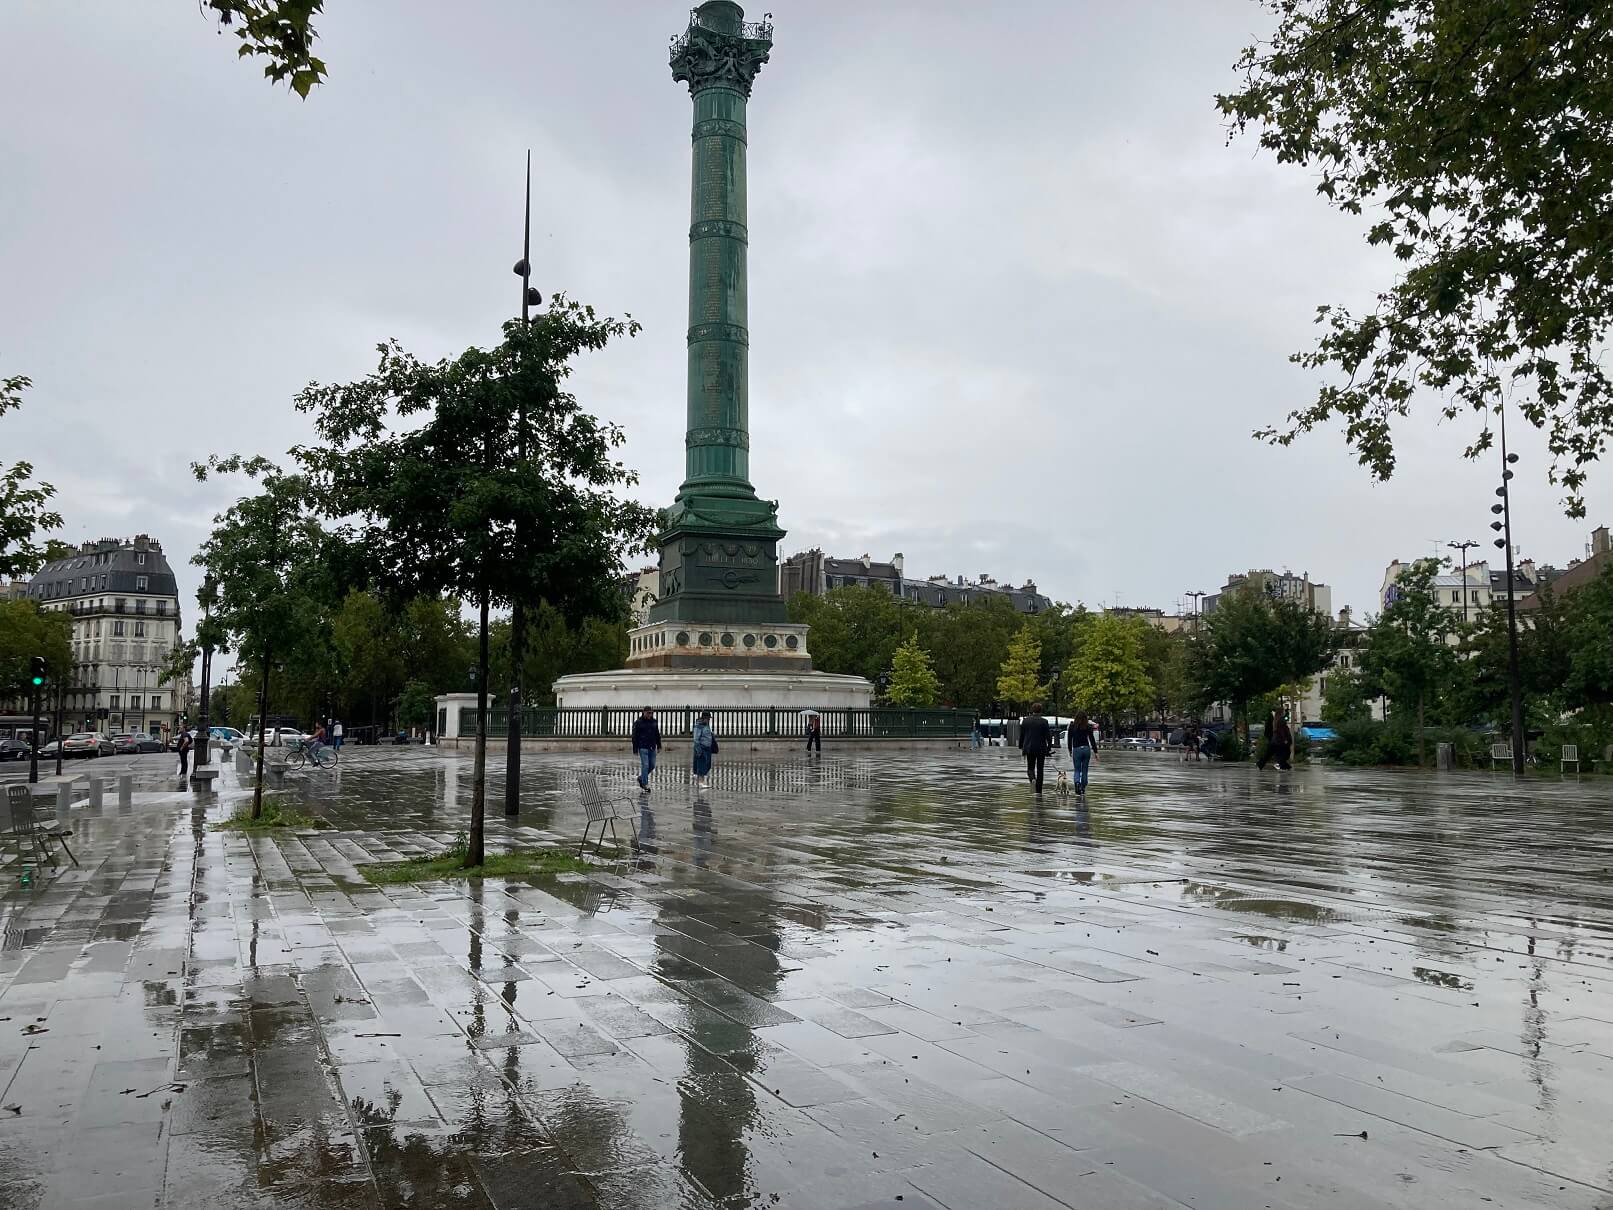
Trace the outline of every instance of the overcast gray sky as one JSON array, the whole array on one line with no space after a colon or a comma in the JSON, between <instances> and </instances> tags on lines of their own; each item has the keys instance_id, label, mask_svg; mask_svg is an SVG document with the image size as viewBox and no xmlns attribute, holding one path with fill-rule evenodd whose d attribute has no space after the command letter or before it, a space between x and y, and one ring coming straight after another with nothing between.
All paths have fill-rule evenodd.
<instances>
[{"instance_id":1,"label":"overcast gray sky","mask_svg":"<svg viewBox=\"0 0 1613 1210\"><path fill-rule=\"evenodd\" d=\"M1486 538L1496 468L1461 461L1471 425L1402 424L1398 478L1375 486L1333 432L1272 450L1249 434L1312 398L1315 381L1286 357L1310 342L1315 304L1368 299L1387 268L1316 195L1309 175L1226 139L1212 96L1235 82L1229 65L1266 18L1251 0L943 2L774 0L775 48L749 106L752 473L761 494L780 500L786 552L818 545L837 555L905 553L908 572L1030 577L1059 600L1166 607L1247 567L1287 567L1333 585L1335 604L1371 608L1385 562L1429 553L1434 539ZM282 452L306 433L290 401L303 383L362 377L387 336L430 359L491 341L516 304L523 152L533 149L535 283L643 321L643 335L581 362L573 385L588 408L625 426L646 502L668 504L682 475L690 102L666 67L666 41L687 23L687 6L669 1L330 0L319 32L331 79L305 102L264 81L188 0L9 0L0 7L0 283L0 371L35 378L25 409L0 421L0 458L28 457L56 487L71 540L146 531L162 539L190 599L198 577L184 565L232 489L193 483L186 467L211 451ZM1592 476L1590 521L1565 520L1534 435L1522 441L1515 518L1524 554L1561 564L1582 552L1590 526L1607 520L1605 475Z\"/></svg>"}]
</instances>

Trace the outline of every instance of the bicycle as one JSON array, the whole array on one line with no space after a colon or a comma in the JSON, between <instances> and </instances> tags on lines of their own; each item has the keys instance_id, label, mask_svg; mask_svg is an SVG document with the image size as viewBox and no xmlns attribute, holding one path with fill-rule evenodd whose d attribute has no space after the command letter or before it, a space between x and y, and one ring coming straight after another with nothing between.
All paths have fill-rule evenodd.
<instances>
[{"instance_id":1,"label":"bicycle","mask_svg":"<svg viewBox=\"0 0 1613 1210\"><path fill-rule=\"evenodd\" d=\"M319 768L334 768L338 762L338 751L331 745L321 745L316 748L305 741L294 741L288 745L287 766L293 768L301 768L308 762Z\"/></svg>"}]
</instances>

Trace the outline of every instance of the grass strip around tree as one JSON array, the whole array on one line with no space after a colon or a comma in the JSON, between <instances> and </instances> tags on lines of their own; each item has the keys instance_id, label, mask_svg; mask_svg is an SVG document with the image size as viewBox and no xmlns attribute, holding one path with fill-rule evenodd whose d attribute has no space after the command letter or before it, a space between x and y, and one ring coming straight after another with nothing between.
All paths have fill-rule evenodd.
<instances>
[{"instance_id":1,"label":"grass strip around tree","mask_svg":"<svg viewBox=\"0 0 1613 1210\"><path fill-rule=\"evenodd\" d=\"M328 820L301 812L287 800L276 796L265 796L260 816L255 819L251 817L251 802L239 804L234 814L222 821L209 825L210 830L248 833L284 829L329 829L333 826Z\"/></svg>"},{"instance_id":2,"label":"grass strip around tree","mask_svg":"<svg viewBox=\"0 0 1613 1210\"><path fill-rule=\"evenodd\" d=\"M365 880L374 885L394 885L459 878L523 878L553 876L557 874L587 872L593 868L588 862L567 851L556 849L527 849L497 854L487 854L481 865L465 866L466 846L462 837L442 853L418 855L402 862L358 865L356 869Z\"/></svg>"}]
</instances>

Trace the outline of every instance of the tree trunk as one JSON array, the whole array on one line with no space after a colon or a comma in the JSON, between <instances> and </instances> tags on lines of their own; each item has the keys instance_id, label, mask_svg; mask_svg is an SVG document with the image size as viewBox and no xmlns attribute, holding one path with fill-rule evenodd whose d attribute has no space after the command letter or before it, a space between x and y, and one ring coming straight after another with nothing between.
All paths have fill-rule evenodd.
<instances>
[{"instance_id":1,"label":"tree trunk","mask_svg":"<svg viewBox=\"0 0 1613 1210\"><path fill-rule=\"evenodd\" d=\"M251 818L255 820L261 817L264 774L265 740L267 708L269 689L270 650L266 645L264 653L259 698L259 727L256 766L256 781Z\"/></svg>"},{"instance_id":2,"label":"tree trunk","mask_svg":"<svg viewBox=\"0 0 1613 1210\"><path fill-rule=\"evenodd\" d=\"M1424 721L1425 693L1420 689L1418 701L1417 736L1417 746L1419 767L1425 766L1424 733Z\"/></svg>"},{"instance_id":3,"label":"tree trunk","mask_svg":"<svg viewBox=\"0 0 1613 1210\"><path fill-rule=\"evenodd\" d=\"M468 847L464 863L467 868L479 867L484 863L485 843L484 830L486 787L486 756L488 704L487 691L489 656L488 638L489 594L485 585L480 592L477 690L478 718L473 780L473 795Z\"/></svg>"}]
</instances>

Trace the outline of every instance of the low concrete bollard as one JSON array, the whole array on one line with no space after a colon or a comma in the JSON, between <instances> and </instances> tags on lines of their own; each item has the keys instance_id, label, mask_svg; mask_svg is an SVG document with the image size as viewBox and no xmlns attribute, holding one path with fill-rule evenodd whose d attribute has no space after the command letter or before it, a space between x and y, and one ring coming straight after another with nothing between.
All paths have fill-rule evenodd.
<instances>
[{"instance_id":1,"label":"low concrete bollard","mask_svg":"<svg viewBox=\"0 0 1613 1210\"><path fill-rule=\"evenodd\" d=\"M1454 744L1447 742L1443 742L1436 745L1436 770L1443 772L1450 772L1454 766Z\"/></svg>"},{"instance_id":2,"label":"low concrete bollard","mask_svg":"<svg viewBox=\"0 0 1613 1210\"><path fill-rule=\"evenodd\" d=\"M89 782L89 806L99 809L103 806L104 780L99 777L90 777Z\"/></svg>"},{"instance_id":3,"label":"low concrete bollard","mask_svg":"<svg viewBox=\"0 0 1613 1210\"><path fill-rule=\"evenodd\" d=\"M71 804L72 788L71 782L65 781L57 784L56 805L57 819L64 819L69 812Z\"/></svg>"},{"instance_id":4,"label":"low concrete bollard","mask_svg":"<svg viewBox=\"0 0 1613 1210\"><path fill-rule=\"evenodd\" d=\"M282 765L275 765L265 764L265 777L266 785L272 789L283 789L285 783L286 767Z\"/></svg>"},{"instance_id":5,"label":"low concrete bollard","mask_svg":"<svg viewBox=\"0 0 1613 1210\"><path fill-rule=\"evenodd\" d=\"M120 774L117 778L118 807L126 809L132 806L132 785L133 779L132 774Z\"/></svg>"}]
</instances>

